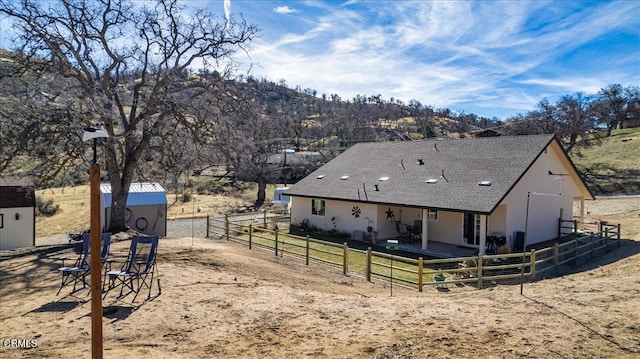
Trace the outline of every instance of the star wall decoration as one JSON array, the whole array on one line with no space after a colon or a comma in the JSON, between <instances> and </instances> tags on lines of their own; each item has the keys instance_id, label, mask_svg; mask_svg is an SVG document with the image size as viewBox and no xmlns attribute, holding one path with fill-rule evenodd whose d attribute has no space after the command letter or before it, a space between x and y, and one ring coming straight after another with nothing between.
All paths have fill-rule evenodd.
<instances>
[{"instance_id":1,"label":"star wall decoration","mask_svg":"<svg viewBox=\"0 0 640 359\"><path fill-rule=\"evenodd\" d=\"M358 206L354 206L352 209L352 214L355 218L359 218L361 214L361 210Z\"/></svg>"},{"instance_id":2,"label":"star wall decoration","mask_svg":"<svg viewBox=\"0 0 640 359\"><path fill-rule=\"evenodd\" d=\"M390 206L387 211L384 213L386 213L386 217L387 219L391 219L395 218L393 210L390 209Z\"/></svg>"}]
</instances>

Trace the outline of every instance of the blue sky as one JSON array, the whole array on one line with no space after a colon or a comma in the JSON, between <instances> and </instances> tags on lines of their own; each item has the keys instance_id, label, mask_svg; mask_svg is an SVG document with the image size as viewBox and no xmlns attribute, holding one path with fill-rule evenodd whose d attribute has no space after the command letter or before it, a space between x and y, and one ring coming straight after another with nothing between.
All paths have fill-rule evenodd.
<instances>
[{"instance_id":1,"label":"blue sky","mask_svg":"<svg viewBox=\"0 0 640 359\"><path fill-rule=\"evenodd\" d=\"M242 66L239 72L274 81L285 80L288 86L315 89L318 94L339 94L344 100L359 95L381 95L383 99L418 100L424 105L449 108L455 111L502 119L532 110L544 97L553 103L561 96L581 91L593 95L608 84L640 85L640 0L604 1L492 1L357 1L184 0L183 4L206 8L218 16L242 16L260 29L260 36L252 42L250 52L236 54ZM4 30L9 24L1 18L0 47L7 47Z\"/></svg>"},{"instance_id":2,"label":"blue sky","mask_svg":"<svg viewBox=\"0 0 640 359\"><path fill-rule=\"evenodd\" d=\"M274 81L284 79L289 87L313 88L320 94L338 94L344 99L359 95L382 95L383 99L396 98L406 102L415 99L426 105L502 119L532 110L543 97L554 103L560 96L582 91L593 95L608 84L640 85L640 1L427 1L275 1L217 0L200 2L217 14L243 15L246 21L261 28L261 37L255 40L249 53L253 76Z\"/></svg>"}]
</instances>

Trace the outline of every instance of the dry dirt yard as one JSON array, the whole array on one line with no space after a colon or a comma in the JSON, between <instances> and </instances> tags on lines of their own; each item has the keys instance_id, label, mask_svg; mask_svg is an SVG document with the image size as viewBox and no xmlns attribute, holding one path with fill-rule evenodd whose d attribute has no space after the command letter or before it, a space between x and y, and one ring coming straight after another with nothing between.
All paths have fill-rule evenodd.
<instances>
[{"instance_id":1,"label":"dry dirt yard","mask_svg":"<svg viewBox=\"0 0 640 359\"><path fill-rule=\"evenodd\" d=\"M520 296L519 285L498 285L482 290L458 286L445 293L429 287L423 293L394 285L392 297L387 282L370 283L359 277L342 275L341 271L312 262L308 267L298 258L282 257L222 240L182 238L163 238L159 248L159 266L162 294L151 301L131 303L131 296L118 300L110 292L102 304L108 309L103 319L104 358L503 358L640 358L640 242L628 239L620 247L586 266L576 268L562 276L524 285L524 296ZM67 287L56 297L60 279L55 258L70 252L69 247L59 246L0 253L0 339L36 339L37 347L29 349L0 346L0 358L89 358L91 346L90 298L84 290L71 297ZM125 255L130 241L124 240L111 245L116 254Z\"/></svg>"}]
</instances>

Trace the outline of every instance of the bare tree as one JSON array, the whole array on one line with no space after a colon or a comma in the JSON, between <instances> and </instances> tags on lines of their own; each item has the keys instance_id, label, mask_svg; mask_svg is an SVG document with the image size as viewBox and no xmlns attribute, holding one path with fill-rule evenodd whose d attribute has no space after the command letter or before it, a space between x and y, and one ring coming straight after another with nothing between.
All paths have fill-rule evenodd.
<instances>
[{"instance_id":1,"label":"bare tree","mask_svg":"<svg viewBox=\"0 0 640 359\"><path fill-rule=\"evenodd\" d=\"M560 125L558 136L565 146L566 151L569 152L577 145L588 146L592 140L589 131L594 128L595 117L591 107L591 98L583 93L579 92L575 94L563 96L556 105L557 115L557 121Z\"/></svg>"},{"instance_id":2,"label":"bare tree","mask_svg":"<svg viewBox=\"0 0 640 359\"><path fill-rule=\"evenodd\" d=\"M634 116L634 111L638 111L639 103L638 104L639 93L638 86L629 86L625 89L619 84L612 84L599 91L593 105L594 111L597 113L599 122L604 123L607 127L607 137L611 136L612 130L619 127L625 119L630 118Z\"/></svg>"},{"instance_id":3,"label":"bare tree","mask_svg":"<svg viewBox=\"0 0 640 359\"><path fill-rule=\"evenodd\" d=\"M17 37L12 40L18 53L13 60L23 69L35 73L54 71L69 79L70 83L65 90L86 108L85 116L65 119L81 127L97 121L104 124L111 137L103 143L106 167L113 194L110 231L125 230L125 206L129 187L144 154L150 150L154 140L172 128L183 127L192 131L200 126L190 114L193 99L225 93L220 90L226 76L205 78L194 75L188 70L195 66L213 66L227 76L233 55L239 50L244 50L257 31L254 26L232 19L219 19L201 9L190 14L175 0L131 3L125 0L66 0L54 2L0 0L0 14L10 17ZM79 136L74 143L79 146Z\"/></svg>"}]
</instances>

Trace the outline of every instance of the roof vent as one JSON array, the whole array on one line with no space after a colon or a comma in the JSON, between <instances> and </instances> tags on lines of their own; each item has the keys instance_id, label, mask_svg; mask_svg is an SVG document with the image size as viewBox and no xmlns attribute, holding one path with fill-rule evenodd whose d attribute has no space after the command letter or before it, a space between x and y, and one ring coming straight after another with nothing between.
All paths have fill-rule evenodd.
<instances>
[{"instance_id":1,"label":"roof vent","mask_svg":"<svg viewBox=\"0 0 640 359\"><path fill-rule=\"evenodd\" d=\"M482 181L477 184L480 186L490 186L492 185L492 181L486 180Z\"/></svg>"},{"instance_id":2,"label":"roof vent","mask_svg":"<svg viewBox=\"0 0 640 359\"><path fill-rule=\"evenodd\" d=\"M424 165L424 163L423 159L417 159L418 166L419 165Z\"/></svg>"},{"instance_id":3,"label":"roof vent","mask_svg":"<svg viewBox=\"0 0 640 359\"><path fill-rule=\"evenodd\" d=\"M426 182L428 184L434 184L438 182L438 179L430 178L432 179L427 179Z\"/></svg>"},{"instance_id":4,"label":"roof vent","mask_svg":"<svg viewBox=\"0 0 640 359\"><path fill-rule=\"evenodd\" d=\"M350 177L348 175L344 175L340 177L340 180L346 180Z\"/></svg>"},{"instance_id":5,"label":"roof vent","mask_svg":"<svg viewBox=\"0 0 640 359\"><path fill-rule=\"evenodd\" d=\"M391 178L387 176L382 176L384 177L380 177L379 180L380 181L384 181L382 182L387 181Z\"/></svg>"},{"instance_id":6,"label":"roof vent","mask_svg":"<svg viewBox=\"0 0 640 359\"><path fill-rule=\"evenodd\" d=\"M317 175L316 178L318 179L322 179L326 176L323 174L319 174L321 175Z\"/></svg>"},{"instance_id":7,"label":"roof vent","mask_svg":"<svg viewBox=\"0 0 640 359\"><path fill-rule=\"evenodd\" d=\"M375 191L379 191L379 188L377 184L374 184Z\"/></svg>"}]
</instances>

